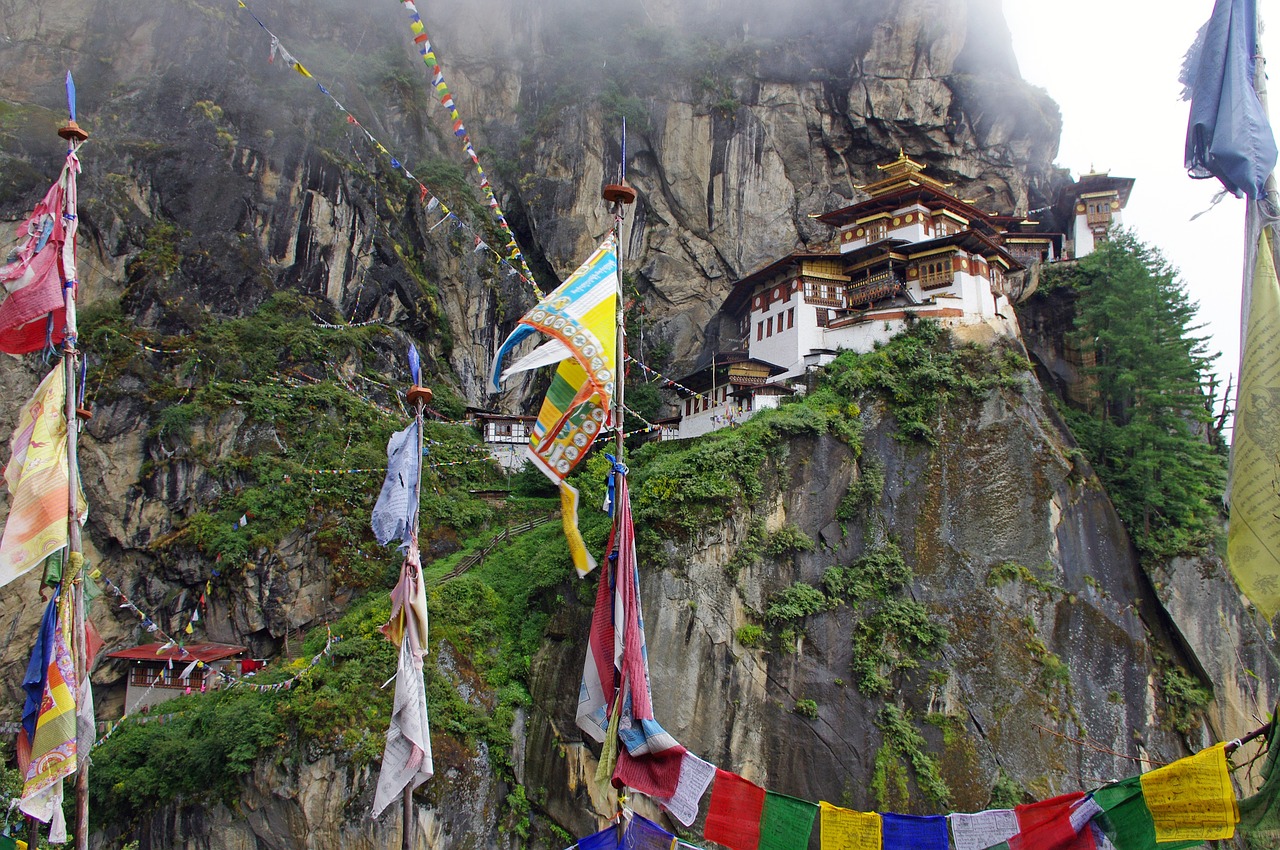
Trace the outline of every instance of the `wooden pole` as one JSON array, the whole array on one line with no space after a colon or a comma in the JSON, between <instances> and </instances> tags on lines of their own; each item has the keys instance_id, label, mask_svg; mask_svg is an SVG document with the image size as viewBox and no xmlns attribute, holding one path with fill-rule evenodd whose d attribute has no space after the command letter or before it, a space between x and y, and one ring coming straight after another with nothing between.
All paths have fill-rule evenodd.
<instances>
[{"instance_id":1,"label":"wooden pole","mask_svg":"<svg viewBox=\"0 0 1280 850\"><path fill-rule=\"evenodd\" d=\"M63 346L66 394L65 413L67 433L68 487L68 554L63 568L62 591L73 593L72 647L77 688L87 684L87 644L85 630L85 606L83 586L83 544L79 519L79 503L78 436L80 428L77 400L78 367L75 265L75 240L73 235L70 247L70 267L63 261L66 326ZM89 752L77 752L74 843L76 850L88 850L88 790ZM73 101L70 119L57 133L69 144L69 154L74 154L89 135L75 123ZM67 169L64 214L74 217L77 213L76 176L74 169ZM77 693L77 726L80 706ZM61 262L66 259L66 247Z\"/></svg>"},{"instance_id":2,"label":"wooden pole","mask_svg":"<svg viewBox=\"0 0 1280 850\"><path fill-rule=\"evenodd\" d=\"M417 461L418 477L415 495L420 505L421 489L423 448L425 444L423 430L425 406L432 400L433 394L431 389L414 384L407 394L408 400L414 405L417 430ZM403 794L402 825L402 850L412 850L414 825L415 821L413 807L413 780L406 784ZM419 505L415 504L413 516L413 545L417 547L417 537L420 529L418 509ZM416 581L425 581L420 570Z\"/></svg>"}]
</instances>

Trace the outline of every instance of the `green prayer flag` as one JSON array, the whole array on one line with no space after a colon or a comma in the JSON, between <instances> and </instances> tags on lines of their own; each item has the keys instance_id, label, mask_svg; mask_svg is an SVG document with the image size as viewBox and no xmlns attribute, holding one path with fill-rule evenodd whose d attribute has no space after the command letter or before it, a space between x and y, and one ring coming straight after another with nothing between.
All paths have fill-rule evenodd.
<instances>
[{"instance_id":1,"label":"green prayer flag","mask_svg":"<svg viewBox=\"0 0 1280 850\"><path fill-rule=\"evenodd\" d=\"M1136 776L1106 786L1093 792L1093 799L1104 812L1094 819L1118 850L1176 850L1203 846L1204 842L1199 840L1169 842L1157 844L1154 820L1144 798L1140 776Z\"/></svg>"},{"instance_id":2,"label":"green prayer flag","mask_svg":"<svg viewBox=\"0 0 1280 850\"><path fill-rule=\"evenodd\" d=\"M1280 752L1277 748L1280 744L1280 727L1275 720L1280 711L1279 706L1277 712L1273 713L1271 725L1267 733L1268 749L1266 758L1260 771L1263 781L1257 793L1238 801L1240 817L1238 830L1252 837L1280 838L1280 763Z\"/></svg>"},{"instance_id":3,"label":"green prayer flag","mask_svg":"<svg viewBox=\"0 0 1280 850\"><path fill-rule=\"evenodd\" d=\"M804 850L808 847L813 824L818 807L810 802L774 792L767 791L761 819L758 850Z\"/></svg>"}]
</instances>

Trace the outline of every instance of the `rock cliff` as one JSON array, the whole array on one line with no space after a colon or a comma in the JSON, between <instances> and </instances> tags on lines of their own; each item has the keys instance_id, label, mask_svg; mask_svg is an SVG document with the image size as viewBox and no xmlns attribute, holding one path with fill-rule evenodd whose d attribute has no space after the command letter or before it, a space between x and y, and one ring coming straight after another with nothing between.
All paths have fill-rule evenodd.
<instances>
[{"instance_id":1,"label":"rock cliff","mask_svg":"<svg viewBox=\"0 0 1280 850\"><path fill-rule=\"evenodd\" d=\"M1133 757L1170 758L1191 744L1243 731L1276 700L1278 677L1268 630L1253 619L1218 562L1174 562L1153 578L1140 569L1114 511L1031 378L1020 392L1004 390L948 412L933 448L897 441L887 412L867 407L863 454L828 436L797 439L773 462L768 490L689 538L668 541L643 581L658 717L693 751L780 791L869 807L872 775L909 776L884 731L883 700L865 696L852 680L849 610L816 614L790 644L743 646L737 634L775 593L895 540L915 576L908 589L953 635L940 658L906 676L890 704L917 721L959 808L987 804L996 785L1042 795L1133 772L1132 762L1042 732L1036 724ZM538 400L534 378L489 399L483 386L491 353L533 297L472 241L497 239L467 161L440 110L398 4L287 0L254 9L318 80L472 229L446 224L309 80L268 61L269 38L234 2L50 0L0 3L0 215L16 222L55 172L64 68L76 72L81 123L94 134L82 153L82 300L180 348L199 328L255 312L279 291L314 296L318 323L376 323L388 336L327 365L352 384L376 366L388 376L406 338L419 344L428 370L459 403L526 408ZM997 0L772 3L705 0L531 4L445 0L422 10L451 87L508 218L544 290L572 269L611 225L598 190L620 172L622 119L627 119L626 178L640 194L623 230L627 288L646 316L638 356L676 375L723 332L711 323L733 280L780 254L825 245L831 235L809 215L845 205L899 147L991 211L1036 209L1054 196L1059 115L1049 97L1020 80ZM83 439L90 558L171 628L215 565L198 550L160 546L249 473L224 467L280 443L273 424L238 406L199 420L179 439L158 421L196 377L165 395L153 383L174 365L153 351L118 369L118 352L105 337L88 346L94 418ZM398 827L361 821L371 793L369 772L332 753L269 758L246 780L239 807L169 806L138 826L144 848L386 846ZM531 709L516 729L515 778L530 792L536 844L590 830L610 802L587 782L594 760L572 726L586 610L569 604L554 619L530 673ZM350 596L325 545L308 524L249 556L257 567L229 579L205 618L206 635L276 655L289 635L333 617ZM516 846L500 782L483 748L439 747L437 777L420 797L418 847ZM17 714L19 677L40 612L34 575L0 592L0 718ZM1166 666L1187 670L1215 692L1211 710L1175 731L1158 681ZM759 522L769 533L794 525L819 547L725 572ZM885 483L857 517L836 519L842 497L875 467ZM140 638L134 619L101 605L94 619L112 648ZM5 398L25 399L39 378L39 363L0 363ZM121 670L101 668L105 713L119 712ZM0 434L17 418L12 404L0 410ZM204 352L204 368L217 373L220 352ZM912 810L927 807L911 774Z\"/></svg>"}]
</instances>

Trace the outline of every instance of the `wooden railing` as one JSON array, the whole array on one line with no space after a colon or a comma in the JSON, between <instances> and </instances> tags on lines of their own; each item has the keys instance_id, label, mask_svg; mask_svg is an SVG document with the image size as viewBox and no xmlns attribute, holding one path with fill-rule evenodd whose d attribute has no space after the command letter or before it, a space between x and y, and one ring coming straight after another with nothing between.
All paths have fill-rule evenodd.
<instances>
[{"instance_id":1,"label":"wooden railing","mask_svg":"<svg viewBox=\"0 0 1280 850\"><path fill-rule=\"evenodd\" d=\"M462 575L470 569L483 562L484 558L500 544L514 537L561 518L558 511L545 516L514 526L508 527L494 537L481 549L465 557L451 570L440 579L441 582L449 581Z\"/></svg>"}]
</instances>

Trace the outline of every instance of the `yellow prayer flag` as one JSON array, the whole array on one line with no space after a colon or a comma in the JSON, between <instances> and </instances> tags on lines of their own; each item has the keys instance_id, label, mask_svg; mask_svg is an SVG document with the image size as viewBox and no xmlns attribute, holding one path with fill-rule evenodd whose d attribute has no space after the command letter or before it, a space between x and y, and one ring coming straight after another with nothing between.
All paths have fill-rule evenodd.
<instances>
[{"instance_id":1,"label":"yellow prayer flag","mask_svg":"<svg viewBox=\"0 0 1280 850\"><path fill-rule=\"evenodd\" d=\"M294 67L297 72L303 76L307 78L312 78L312 74L300 63L295 63Z\"/></svg>"},{"instance_id":2,"label":"yellow prayer flag","mask_svg":"<svg viewBox=\"0 0 1280 850\"><path fill-rule=\"evenodd\" d=\"M4 471L4 477L13 496L9 513L0 542L0 586L7 584L43 562L45 558L67 545L69 533L68 516L69 464L67 454L68 431L65 416L65 366L59 361L42 381L32 397L21 410L11 443L11 458Z\"/></svg>"},{"instance_id":3,"label":"yellow prayer flag","mask_svg":"<svg viewBox=\"0 0 1280 850\"><path fill-rule=\"evenodd\" d=\"M1232 837L1240 819L1235 793L1229 776L1224 743L1219 743L1194 755L1141 775L1140 780L1145 802L1153 818L1157 842L1224 839Z\"/></svg>"},{"instance_id":4,"label":"yellow prayer flag","mask_svg":"<svg viewBox=\"0 0 1280 850\"><path fill-rule=\"evenodd\" d=\"M872 812L859 812L847 809L822 801L820 804L821 850L882 850L882 826L880 814Z\"/></svg>"},{"instance_id":5,"label":"yellow prayer flag","mask_svg":"<svg viewBox=\"0 0 1280 850\"><path fill-rule=\"evenodd\" d=\"M1232 445L1232 466L1229 500L1228 566L1244 593L1269 620L1280 610L1280 493L1276 492L1280 475L1280 292L1267 228L1263 228L1251 289Z\"/></svg>"}]
</instances>

